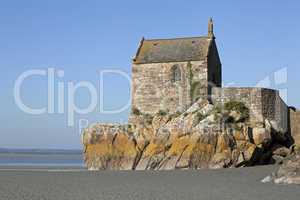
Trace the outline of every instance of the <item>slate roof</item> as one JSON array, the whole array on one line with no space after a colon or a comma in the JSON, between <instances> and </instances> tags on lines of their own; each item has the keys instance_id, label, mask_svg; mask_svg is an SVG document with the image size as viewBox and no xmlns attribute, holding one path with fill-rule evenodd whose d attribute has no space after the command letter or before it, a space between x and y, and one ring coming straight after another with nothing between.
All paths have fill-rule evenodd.
<instances>
[{"instance_id":1,"label":"slate roof","mask_svg":"<svg viewBox=\"0 0 300 200\"><path fill-rule=\"evenodd\" d=\"M209 45L210 47L211 38L207 37L190 37L188 38L162 39L148 40L142 39L139 48L133 61L135 64L152 63L174 62L189 61L196 61L205 59L208 53Z\"/></svg>"}]
</instances>

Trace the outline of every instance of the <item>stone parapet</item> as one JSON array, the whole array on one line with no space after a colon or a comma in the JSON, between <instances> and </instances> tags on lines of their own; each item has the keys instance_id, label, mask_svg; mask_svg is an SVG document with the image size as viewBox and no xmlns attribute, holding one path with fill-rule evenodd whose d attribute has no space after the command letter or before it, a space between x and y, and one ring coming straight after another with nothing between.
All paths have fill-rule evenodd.
<instances>
[{"instance_id":1,"label":"stone parapet","mask_svg":"<svg viewBox=\"0 0 300 200\"><path fill-rule=\"evenodd\" d=\"M241 87L221 88L216 87L212 89L212 94L210 98L214 104L223 104L230 101L237 101L242 102L249 108L250 112L250 122L254 124L259 123L264 123L266 119L271 122L273 127L275 127L277 131L284 132L288 132L288 107L285 103L281 98L277 90L262 88Z\"/></svg>"},{"instance_id":2,"label":"stone parapet","mask_svg":"<svg viewBox=\"0 0 300 200\"><path fill-rule=\"evenodd\" d=\"M300 111L298 110L296 110L290 109L289 114L290 112L290 122L291 136L293 137L294 141L295 144L300 147Z\"/></svg>"}]
</instances>

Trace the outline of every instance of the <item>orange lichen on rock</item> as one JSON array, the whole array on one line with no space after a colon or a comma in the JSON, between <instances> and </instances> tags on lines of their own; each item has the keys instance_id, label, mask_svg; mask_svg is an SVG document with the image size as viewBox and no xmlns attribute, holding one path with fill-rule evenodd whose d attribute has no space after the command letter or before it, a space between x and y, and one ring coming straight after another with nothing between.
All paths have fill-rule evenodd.
<instances>
[{"instance_id":1,"label":"orange lichen on rock","mask_svg":"<svg viewBox=\"0 0 300 200\"><path fill-rule=\"evenodd\" d=\"M143 170L147 169L156 170L182 169L217 168L246 166L265 163L270 161L272 154L270 152L271 138L266 133L268 126L260 124L258 127L252 127L247 121L243 122L227 121L228 111L222 112L215 108L210 103L198 103L182 114L171 115L161 111L161 112L154 116L146 116L140 113L135 119L132 119L133 124L127 125L117 125L97 124L89 128L84 131L82 141L84 145L84 151L85 163L88 169L95 170L103 169L124 170ZM256 139L259 135L259 141ZM201 114L201 118L197 117Z\"/></svg>"}]
</instances>

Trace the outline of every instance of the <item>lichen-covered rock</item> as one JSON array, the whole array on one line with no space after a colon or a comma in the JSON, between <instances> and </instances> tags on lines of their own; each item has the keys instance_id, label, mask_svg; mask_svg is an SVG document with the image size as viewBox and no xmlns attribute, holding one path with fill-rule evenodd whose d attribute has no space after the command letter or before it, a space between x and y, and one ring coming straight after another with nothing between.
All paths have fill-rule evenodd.
<instances>
[{"instance_id":1,"label":"lichen-covered rock","mask_svg":"<svg viewBox=\"0 0 300 200\"><path fill-rule=\"evenodd\" d=\"M287 157L290 153L292 151L288 148L284 146L280 145L274 145L272 149L273 156L274 155L283 157Z\"/></svg>"},{"instance_id":2,"label":"lichen-covered rock","mask_svg":"<svg viewBox=\"0 0 300 200\"><path fill-rule=\"evenodd\" d=\"M253 133L252 131L254 143L257 145L259 145L265 142L267 142L271 140L271 134L270 130L265 129L267 128L260 127L257 127L253 128Z\"/></svg>"},{"instance_id":3,"label":"lichen-covered rock","mask_svg":"<svg viewBox=\"0 0 300 200\"><path fill-rule=\"evenodd\" d=\"M158 170L211 168L211 169L231 167L249 166L257 164L264 164L269 163L272 158L272 152L280 154L281 150L274 151L270 145L272 143L272 139L269 125L263 124L253 126L245 119L245 113L235 108L234 112L224 109L222 110L206 101L198 101L189 109L183 113L168 114L167 112L161 111L153 116L145 114L139 113L131 120L132 123L128 125L97 124L86 129L83 134L82 141L84 145L84 151L85 163L88 169L93 170L107 169L118 170ZM232 106L244 108L235 102Z\"/></svg>"},{"instance_id":4,"label":"lichen-covered rock","mask_svg":"<svg viewBox=\"0 0 300 200\"><path fill-rule=\"evenodd\" d=\"M269 182L273 181L274 183L281 184L300 184L300 152L296 153L294 153L289 156L283 160L283 163L276 172L262 180L262 182Z\"/></svg>"}]
</instances>

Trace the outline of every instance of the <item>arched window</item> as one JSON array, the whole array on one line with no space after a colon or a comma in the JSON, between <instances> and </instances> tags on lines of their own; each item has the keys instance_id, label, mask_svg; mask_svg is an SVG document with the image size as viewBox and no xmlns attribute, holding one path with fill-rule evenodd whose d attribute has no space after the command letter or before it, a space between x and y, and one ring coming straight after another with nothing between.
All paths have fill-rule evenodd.
<instances>
[{"instance_id":1,"label":"arched window","mask_svg":"<svg viewBox=\"0 0 300 200\"><path fill-rule=\"evenodd\" d=\"M181 80L181 73L180 69L178 65L174 65L173 67L172 65L171 72L171 80L173 83Z\"/></svg>"}]
</instances>

